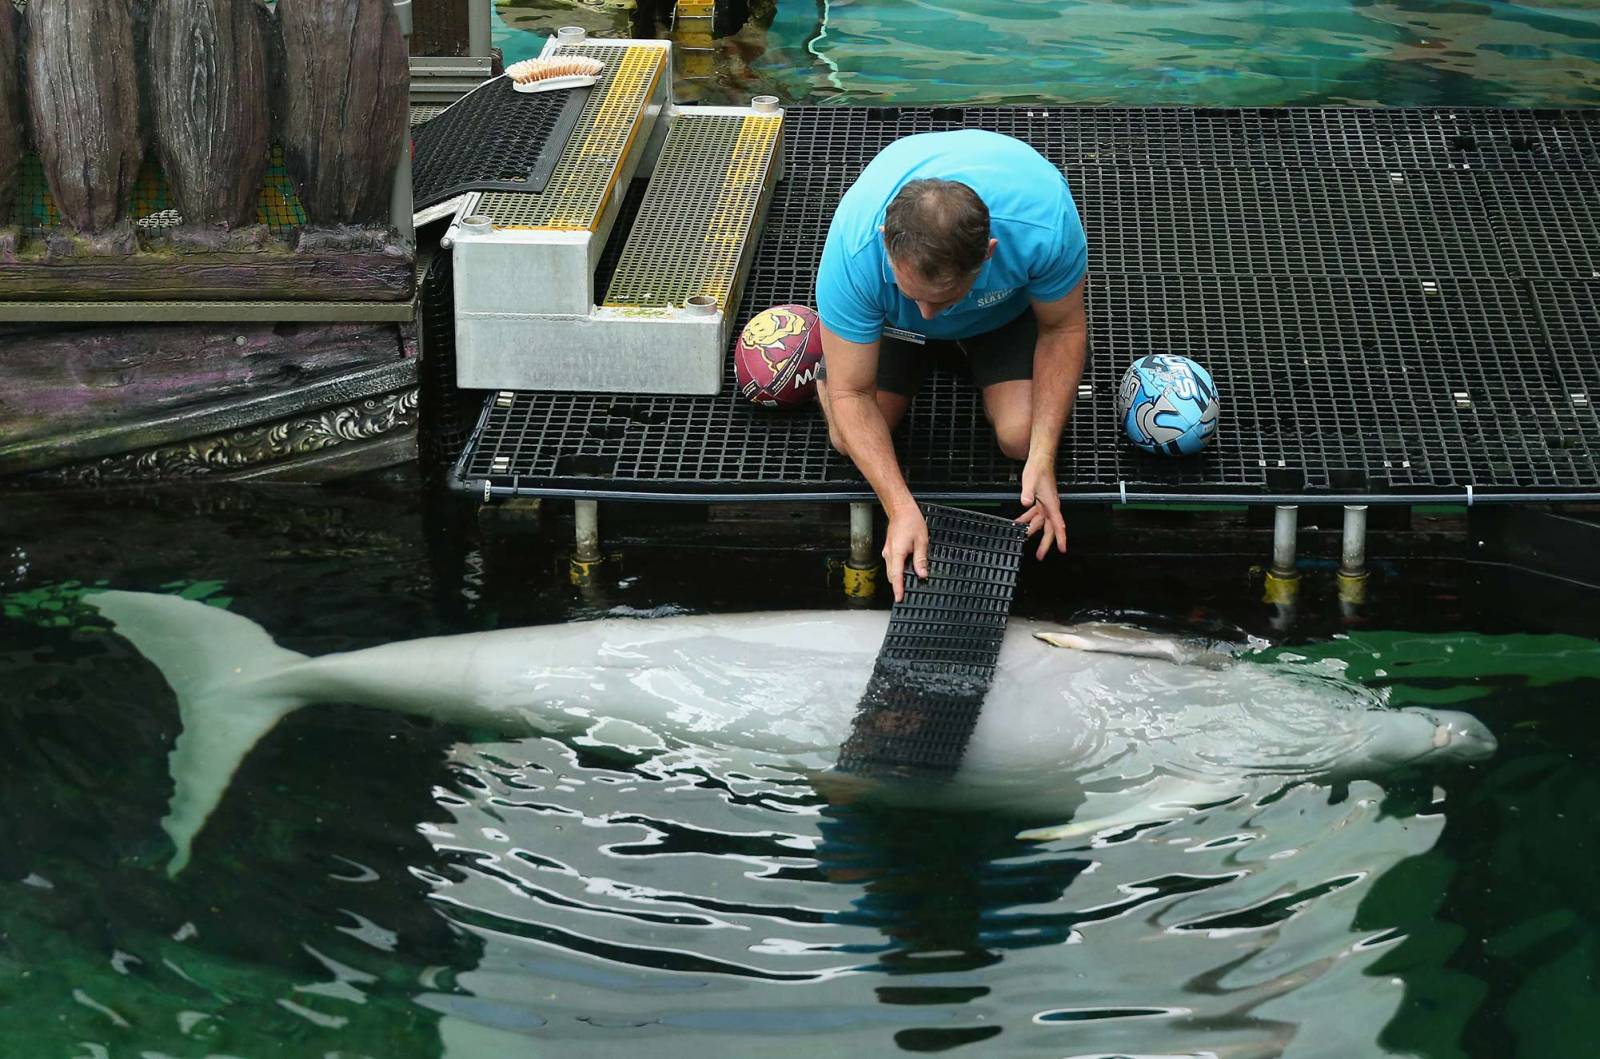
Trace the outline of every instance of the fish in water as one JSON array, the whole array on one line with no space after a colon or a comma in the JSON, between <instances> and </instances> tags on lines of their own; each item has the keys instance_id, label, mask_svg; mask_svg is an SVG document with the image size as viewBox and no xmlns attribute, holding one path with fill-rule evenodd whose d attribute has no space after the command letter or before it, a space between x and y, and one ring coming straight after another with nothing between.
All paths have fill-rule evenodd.
<instances>
[{"instance_id":1,"label":"fish in water","mask_svg":"<svg viewBox=\"0 0 1600 1059\"><path fill-rule=\"evenodd\" d=\"M162 672L178 699L182 729L170 759L175 793L163 824L177 849L168 870L178 871L246 753L287 714L316 701L356 703L509 734L592 735L613 724L694 745L781 758L817 772L821 789L853 782L827 770L849 730L888 624L885 612L805 612L605 620L418 639L314 658L279 647L255 621L198 602L156 594L103 591L85 599ZM1024 832L1035 839L1070 836L1170 819L1174 810L1236 798L1260 778L1331 780L1375 775L1401 766L1483 758L1497 745L1486 727L1465 713L1386 707L1378 693L1327 674L1227 657L1136 629L1098 624L1063 628L1015 618L1008 627L994 678L957 774L940 789L949 804L1073 818L1067 825ZM893 784L873 795L894 798Z\"/></svg>"}]
</instances>

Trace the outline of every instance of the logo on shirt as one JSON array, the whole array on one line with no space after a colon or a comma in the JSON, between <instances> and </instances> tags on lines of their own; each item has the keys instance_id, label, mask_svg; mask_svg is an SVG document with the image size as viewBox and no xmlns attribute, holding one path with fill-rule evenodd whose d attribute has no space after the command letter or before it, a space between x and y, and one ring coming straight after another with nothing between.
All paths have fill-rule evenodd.
<instances>
[{"instance_id":1,"label":"logo on shirt","mask_svg":"<svg viewBox=\"0 0 1600 1059\"><path fill-rule=\"evenodd\" d=\"M1005 300L1015 293L1016 288L1005 288L985 292L974 299L975 305L980 308L985 308L999 303Z\"/></svg>"}]
</instances>

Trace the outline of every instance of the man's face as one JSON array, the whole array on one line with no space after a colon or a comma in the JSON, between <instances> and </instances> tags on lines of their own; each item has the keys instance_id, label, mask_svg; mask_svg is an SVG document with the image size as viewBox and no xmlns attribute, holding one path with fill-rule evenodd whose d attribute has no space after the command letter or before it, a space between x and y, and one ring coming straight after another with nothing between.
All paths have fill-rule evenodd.
<instances>
[{"instance_id":1,"label":"man's face","mask_svg":"<svg viewBox=\"0 0 1600 1059\"><path fill-rule=\"evenodd\" d=\"M916 303L923 319L932 319L942 312L964 299L970 290L976 277L972 276L961 280L943 283L931 282L912 268L903 268L891 259L890 264L897 285L902 294Z\"/></svg>"},{"instance_id":2,"label":"man's face","mask_svg":"<svg viewBox=\"0 0 1600 1059\"><path fill-rule=\"evenodd\" d=\"M917 304L921 316L925 319L931 319L963 300L970 291L977 277L976 273L953 281L934 282L929 280L913 268L901 266L890 257L889 264L897 286L903 295ZM993 256L998 241L991 238L985 260Z\"/></svg>"}]
</instances>

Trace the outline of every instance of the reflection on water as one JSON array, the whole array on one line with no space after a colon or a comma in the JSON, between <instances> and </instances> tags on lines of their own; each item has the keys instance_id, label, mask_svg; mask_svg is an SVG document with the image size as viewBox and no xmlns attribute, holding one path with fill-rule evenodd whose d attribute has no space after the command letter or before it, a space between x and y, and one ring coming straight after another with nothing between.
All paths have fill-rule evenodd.
<instances>
[{"instance_id":1,"label":"reflection on water","mask_svg":"<svg viewBox=\"0 0 1600 1059\"><path fill-rule=\"evenodd\" d=\"M548 740L463 749L437 802L454 822L425 831L438 854L434 892L452 920L483 939L483 961L456 981L474 997L467 1007L442 1006L441 1034L454 1053L504 1052L531 1023L565 1054L608 1055L646 1048L660 1056L734 1054L755 1036L776 1054L799 1054L825 1031L831 1047L927 1051L997 1037L985 1054L1117 1054L1346 1055L1379 1053L1376 1038L1404 1000L1404 981L1371 971L1405 936L1404 924L1358 914L1376 881L1403 859L1427 853L1444 827L1443 805L1396 812L1379 787L1362 782L1336 793L1308 785L1279 790L1096 846L1025 843L1001 820L818 804L798 776L725 774L710 762L610 764Z\"/></svg>"},{"instance_id":2,"label":"reflection on water","mask_svg":"<svg viewBox=\"0 0 1600 1059\"><path fill-rule=\"evenodd\" d=\"M1502 745L1488 762L1334 786L1249 783L1232 799L1167 823L1079 841L1019 842L1011 822L976 814L830 803L783 762L626 735L512 740L351 706L324 704L290 716L248 758L182 876L168 880L162 830L176 707L158 671L118 636L88 628L66 580L202 595L260 619L284 646L316 656L424 635L674 607L726 613L828 603L820 556L792 549L706 554L726 575L712 582L682 548L629 548L627 566L590 599L554 578L564 545L530 537L494 541L423 508L409 485L396 490L6 500L0 530L0 936L0 1053L23 1056L437 1056L784 1055L948 1050L1016 1056L1118 1054L1532 1056L1584 1054L1600 1027L1592 970L1600 945L1600 863L1590 822L1600 798L1592 708L1600 677L1592 607L1558 584L1415 560L1375 579L1370 619L1378 629L1335 638L1338 612L1307 574L1307 620L1328 619L1292 651L1343 660L1348 674L1404 705L1463 708L1486 721ZM1064 618L1081 607L1208 613L1258 634L1268 630L1240 558L1075 555L1028 569L1018 608L1041 618ZM1586 636L1549 635L1558 619Z\"/></svg>"},{"instance_id":3,"label":"reflection on water","mask_svg":"<svg viewBox=\"0 0 1600 1059\"><path fill-rule=\"evenodd\" d=\"M681 86L685 98L740 102L756 90L776 91L790 102L889 103L1030 103L1248 106L1301 104L1571 106L1600 104L1600 11L1586 0L1547 0L1537 3L1342 2L1338 0L950 0L785 0L757 11L742 32L721 42L714 75ZM496 40L510 58L530 54L557 25L572 23L615 37L633 32L626 11L600 2L499 0Z\"/></svg>"}]
</instances>

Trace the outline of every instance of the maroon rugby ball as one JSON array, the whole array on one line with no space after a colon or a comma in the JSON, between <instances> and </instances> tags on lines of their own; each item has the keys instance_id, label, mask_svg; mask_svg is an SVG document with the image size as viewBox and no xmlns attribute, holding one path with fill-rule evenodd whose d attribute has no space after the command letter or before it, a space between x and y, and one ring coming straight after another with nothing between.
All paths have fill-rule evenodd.
<instances>
[{"instance_id":1,"label":"maroon rugby ball","mask_svg":"<svg viewBox=\"0 0 1600 1059\"><path fill-rule=\"evenodd\" d=\"M740 334L734 349L734 366L738 391L741 397L763 407L774 408L794 408L814 399L822 352L819 320L815 312L806 306L788 304L769 308L753 317Z\"/></svg>"}]
</instances>

